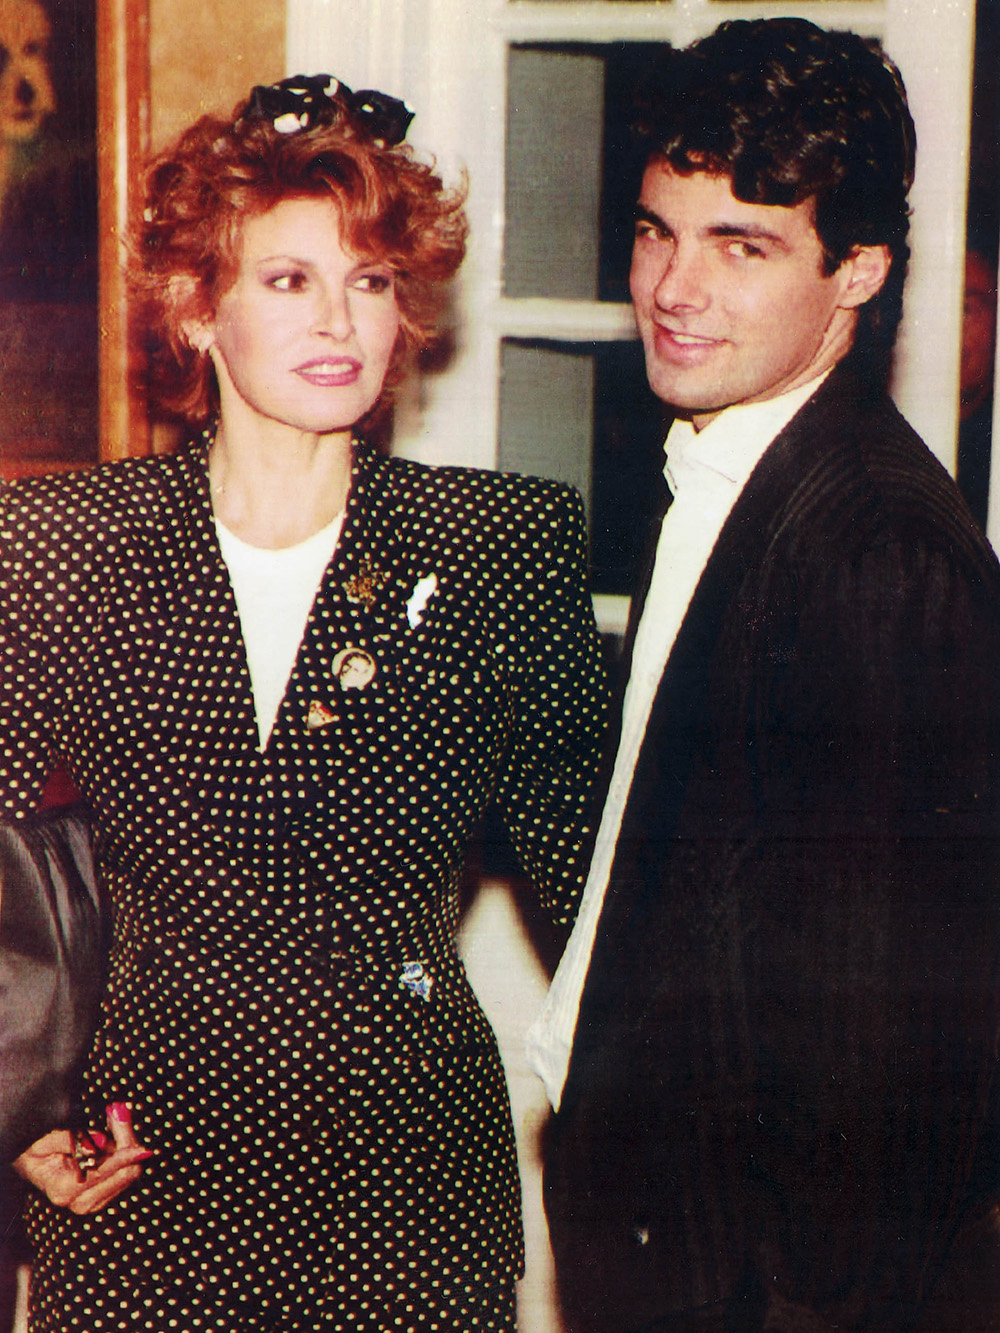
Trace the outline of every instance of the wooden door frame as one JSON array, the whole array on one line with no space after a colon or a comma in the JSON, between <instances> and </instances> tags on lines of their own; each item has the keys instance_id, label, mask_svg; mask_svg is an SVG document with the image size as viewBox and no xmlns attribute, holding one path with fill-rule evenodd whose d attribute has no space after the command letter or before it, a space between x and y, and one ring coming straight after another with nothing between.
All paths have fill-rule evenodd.
<instances>
[{"instance_id":1,"label":"wooden door frame","mask_svg":"<svg viewBox=\"0 0 1000 1333\"><path fill-rule=\"evenodd\" d=\"M102 461L149 453L150 427L132 321L126 278L126 239L141 198L141 169L149 148L149 33L148 0L97 0L97 46L98 80L97 134L99 246L99 456Z\"/></svg>"}]
</instances>

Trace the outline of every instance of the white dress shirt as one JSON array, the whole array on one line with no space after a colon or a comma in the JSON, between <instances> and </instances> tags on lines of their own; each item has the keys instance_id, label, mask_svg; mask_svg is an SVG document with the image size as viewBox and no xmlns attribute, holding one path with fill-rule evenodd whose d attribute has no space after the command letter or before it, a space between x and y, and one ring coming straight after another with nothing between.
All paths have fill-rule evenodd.
<instances>
[{"instance_id":1,"label":"white dress shirt","mask_svg":"<svg viewBox=\"0 0 1000 1333\"><path fill-rule=\"evenodd\" d=\"M634 641L630 676L624 699L621 736L588 878L575 925L540 1015L527 1034L528 1062L545 1084L552 1107L558 1111L567 1073L583 989L633 776L652 705L672 647L698 583L722 529L747 480L771 443L826 378L826 374L791 392L763 402L730 406L698 433L688 421L676 420L668 432L664 473L674 498L661 527L652 577Z\"/></svg>"}]
</instances>

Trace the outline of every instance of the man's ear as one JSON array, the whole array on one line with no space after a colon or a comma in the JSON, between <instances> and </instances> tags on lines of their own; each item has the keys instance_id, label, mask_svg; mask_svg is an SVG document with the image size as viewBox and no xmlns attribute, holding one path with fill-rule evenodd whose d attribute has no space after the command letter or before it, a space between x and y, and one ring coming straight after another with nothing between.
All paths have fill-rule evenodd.
<instances>
[{"instance_id":1,"label":"man's ear","mask_svg":"<svg viewBox=\"0 0 1000 1333\"><path fill-rule=\"evenodd\" d=\"M891 267L892 258L887 245L866 245L856 247L849 253L838 270L844 279L840 304L844 309L855 309L876 296L886 281Z\"/></svg>"}]
</instances>

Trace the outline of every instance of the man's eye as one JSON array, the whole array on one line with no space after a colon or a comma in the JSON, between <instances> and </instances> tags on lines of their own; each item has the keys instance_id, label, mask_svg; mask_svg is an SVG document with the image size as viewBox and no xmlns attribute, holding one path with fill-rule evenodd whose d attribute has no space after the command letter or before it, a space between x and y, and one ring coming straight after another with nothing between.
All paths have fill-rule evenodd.
<instances>
[{"instance_id":1,"label":"man's eye","mask_svg":"<svg viewBox=\"0 0 1000 1333\"><path fill-rule=\"evenodd\" d=\"M764 258L764 251L758 246L746 241L740 240L734 240L729 243L728 249L728 253L734 257L742 259Z\"/></svg>"}]
</instances>

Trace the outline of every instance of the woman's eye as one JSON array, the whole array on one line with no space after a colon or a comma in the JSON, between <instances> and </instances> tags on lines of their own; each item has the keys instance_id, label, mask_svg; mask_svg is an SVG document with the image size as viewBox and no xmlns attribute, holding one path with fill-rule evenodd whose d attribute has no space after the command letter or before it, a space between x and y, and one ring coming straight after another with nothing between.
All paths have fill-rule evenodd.
<instances>
[{"instance_id":1,"label":"woman's eye","mask_svg":"<svg viewBox=\"0 0 1000 1333\"><path fill-rule=\"evenodd\" d=\"M293 292L302 290L306 281L305 275L299 272L289 272L276 275L268 279L267 285L273 289L284 292Z\"/></svg>"},{"instance_id":2,"label":"woman's eye","mask_svg":"<svg viewBox=\"0 0 1000 1333\"><path fill-rule=\"evenodd\" d=\"M383 294L393 286L393 279L391 275L379 272L367 272L358 276L354 285L360 290L374 294Z\"/></svg>"}]
</instances>

